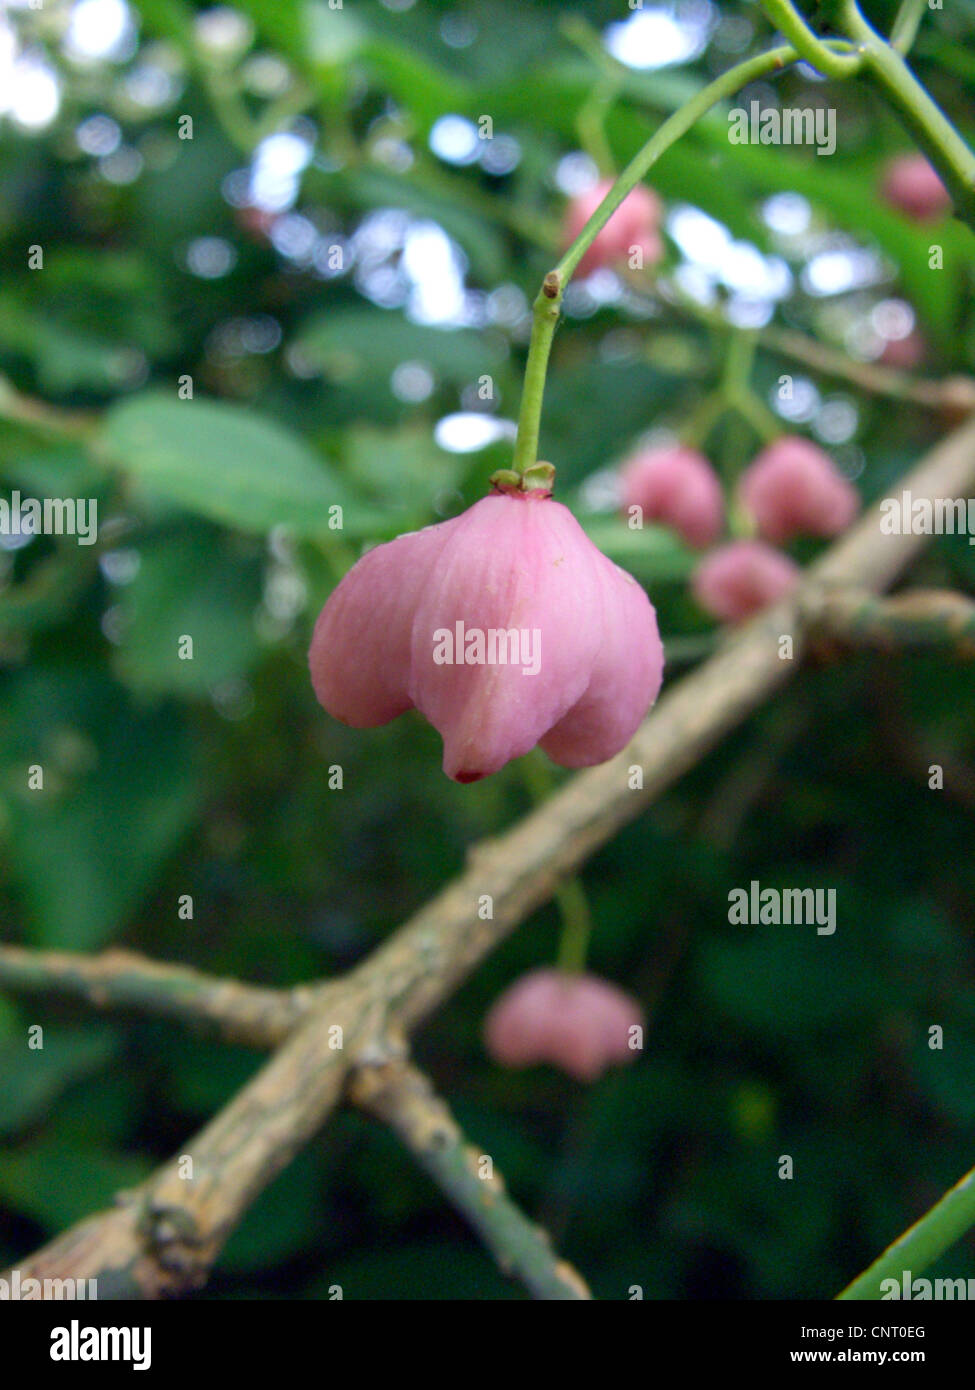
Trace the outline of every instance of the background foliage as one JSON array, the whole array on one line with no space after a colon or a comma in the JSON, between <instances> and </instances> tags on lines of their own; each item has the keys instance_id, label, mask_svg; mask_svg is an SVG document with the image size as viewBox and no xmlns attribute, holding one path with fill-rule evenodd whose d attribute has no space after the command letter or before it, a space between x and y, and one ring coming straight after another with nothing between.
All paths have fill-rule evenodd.
<instances>
[{"instance_id":1,"label":"background foliage","mask_svg":"<svg viewBox=\"0 0 975 1390\"><path fill-rule=\"evenodd\" d=\"M0 553L0 930L5 941L89 951L117 943L223 974L282 985L348 968L462 865L466 845L507 825L531 803L518 765L472 788L443 778L438 737L415 716L368 734L345 731L316 706L305 669L311 622L362 545L453 513L478 497L511 443L458 453L434 442L437 423L462 411L505 422L516 414L528 302L551 262L585 105L600 77L598 32L632 17L624 4L398 3L245 0L236 51L228 19L177 0L140 0L125 11L130 32L108 56L73 56L87 3L50 3L5 8L23 49L58 75L61 110L46 126L0 116L0 472L6 490L100 499L98 547L47 537ZM638 993L652 1017L641 1062L587 1090L552 1071L504 1072L486 1060L478 1033L485 1009L508 980L556 951L557 910L538 912L420 1035L416 1050L472 1137L603 1297L776 1298L831 1295L971 1164L975 1145L971 667L867 655L814 667L589 864L583 878L596 922L592 968ZM913 305L929 377L974 369L969 232L956 223L917 228L883 206L875 191L882 163L908 139L859 83L824 88L801 68L744 97L838 108L837 152L731 145L719 111L660 161L652 181L671 209L696 206L789 275L781 295L744 292L709 271L714 310L798 328L834 348L866 343L878 304ZM168 1157L257 1066L260 1058L150 1021L92 1018L75 1006L0 997L0 1264L12 1261ZM253 1207L203 1297L322 1297L336 1281L354 1298L518 1297L388 1133L343 1113ZM551 369L540 452L558 466L560 491L607 549L649 585L676 671L711 631L686 594L687 555L662 532L627 533L591 481L653 427L680 428L721 372L728 331L655 294L647 283L570 295ZM755 389L767 400L783 370L815 384L819 394L799 428L818 430L869 500L882 495L950 420L804 369L765 342L755 362ZM697 86L772 36L756 5L692 3L671 12L703 40L682 66L618 69L604 134L619 165ZM961 1L925 18L916 69L968 138L972 135L975 5ZM750 882L837 888L838 932L728 926L727 893ZM443 115L492 116L498 158L453 162L430 149L430 133ZM935 543L913 577L972 591L975 551L953 537ZM759 443L748 425L729 415L709 443L731 477ZM771 196L804 197L809 224L790 240L766 216ZM809 268L827 252L871 272L824 294ZM703 262L670 236L661 282L695 284ZM461 327L428 321L451 265L461 287ZM453 250L422 261L416 230L443 229ZM975 1276L972 1244L947 1255L936 1272ZM44 798L26 791L26 766L45 765ZM45 1051L25 1051L24 1028L45 1024ZM297 139L271 160L266 136L290 129ZM175 659L179 634L194 634L195 661ZM931 240L945 246L945 270L927 269ZM929 1025L945 1027L945 1051L927 1049ZM176 918L179 895L193 895L194 921ZM945 790L927 789L933 762L945 766ZM795 1159L792 1183L776 1176L781 1153ZM346 508L342 532L326 525L334 502ZM481 375L493 376L495 400L477 399ZM33 244L44 247L43 271L26 268ZM344 767L343 790L328 790L331 764ZM284 168L301 144L304 170Z\"/></svg>"}]
</instances>

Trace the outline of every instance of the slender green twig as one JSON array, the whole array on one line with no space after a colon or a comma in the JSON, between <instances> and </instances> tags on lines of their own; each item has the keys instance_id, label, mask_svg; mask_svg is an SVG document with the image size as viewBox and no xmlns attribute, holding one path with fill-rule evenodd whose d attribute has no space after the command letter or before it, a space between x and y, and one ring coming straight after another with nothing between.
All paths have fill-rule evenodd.
<instances>
[{"instance_id":1,"label":"slender green twig","mask_svg":"<svg viewBox=\"0 0 975 1390\"><path fill-rule=\"evenodd\" d=\"M664 153L716 104L761 77L794 63L801 56L793 46L780 46L735 65L699 91L683 106L667 118L621 173L610 191L558 263L556 270L562 283L567 282L596 236L630 192ZM845 41L829 41L829 51L848 52L851 45Z\"/></svg>"},{"instance_id":2,"label":"slender green twig","mask_svg":"<svg viewBox=\"0 0 975 1390\"><path fill-rule=\"evenodd\" d=\"M860 66L860 56L855 53L838 53L810 29L801 15L788 0L761 0L762 6L770 20L774 23L802 57L826 77L844 78L854 74Z\"/></svg>"},{"instance_id":3,"label":"slender green twig","mask_svg":"<svg viewBox=\"0 0 975 1390\"><path fill-rule=\"evenodd\" d=\"M927 7L926 0L903 0L892 27L889 41L891 46L904 56L909 52L914 42L924 13Z\"/></svg>"},{"instance_id":4,"label":"slender green twig","mask_svg":"<svg viewBox=\"0 0 975 1390\"><path fill-rule=\"evenodd\" d=\"M570 973L580 973L585 970L592 927L592 919L588 901L581 881L577 876L562 883L556 892L556 898L563 918L563 926L558 955L558 965L561 970Z\"/></svg>"},{"instance_id":5,"label":"slender green twig","mask_svg":"<svg viewBox=\"0 0 975 1390\"><path fill-rule=\"evenodd\" d=\"M957 212L975 229L975 155L911 71L900 54L878 35L862 16L854 0L841 0L838 11L843 27L862 52L865 72L894 108L939 172L954 200Z\"/></svg>"},{"instance_id":6,"label":"slender green twig","mask_svg":"<svg viewBox=\"0 0 975 1390\"><path fill-rule=\"evenodd\" d=\"M591 1299L592 1295L578 1272L554 1252L548 1232L531 1222L508 1195L490 1157L468 1144L447 1105L435 1092L427 1077L406 1061L394 1060L377 1067L364 1067L352 1078L348 1094L355 1104L389 1126L483 1240L504 1273L520 1280L536 1298L554 1301Z\"/></svg>"},{"instance_id":7,"label":"slender green twig","mask_svg":"<svg viewBox=\"0 0 975 1390\"><path fill-rule=\"evenodd\" d=\"M836 1297L841 1300L879 1299L883 1293L883 1282L892 1279L900 1290L904 1274L916 1275L925 1269L975 1224L975 1169L972 1169L925 1214L895 1241L859 1276Z\"/></svg>"},{"instance_id":8,"label":"slender green twig","mask_svg":"<svg viewBox=\"0 0 975 1390\"><path fill-rule=\"evenodd\" d=\"M562 924L558 955L558 968L575 973L585 969L592 928L592 917L584 886L580 878L575 876L559 884L554 893ZM518 763L524 785L536 805L544 805L557 785L551 768L539 750L535 750Z\"/></svg>"},{"instance_id":9,"label":"slender green twig","mask_svg":"<svg viewBox=\"0 0 975 1390\"><path fill-rule=\"evenodd\" d=\"M748 423L763 442L770 442L783 432L781 424L765 404L755 393L751 385L751 372L758 343L758 333L732 328L730 335L720 390L727 407L733 410Z\"/></svg>"},{"instance_id":10,"label":"slender green twig","mask_svg":"<svg viewBox=\"0 0 975 1390\"><path fill-rule=\"evenodd\" d=\"M712 107L757 78L795 62L799 54L791 46L781 46L736 65L699 91L687 104L667 118L619 176L608 194L566 251L553 271L548 272L533 307L533 322L520 409L513 467L520 472L537 462L540 421L548 360L565 286L592 242L625 198L659 158Z\"/></svg>"},{"instance_id":11,"label":"slender green twig","mask_svg":"<svg viewBox=\"0 0 975 1390\"><path fill-rule=\"evenodd\" d=\"M522 473L538 462L538 445L542 407L549 355L560 312L564 284L556 270L546 276L533 307L533 320L521 400L513 464L515 470Z\"/></svg>"}]
</instances>

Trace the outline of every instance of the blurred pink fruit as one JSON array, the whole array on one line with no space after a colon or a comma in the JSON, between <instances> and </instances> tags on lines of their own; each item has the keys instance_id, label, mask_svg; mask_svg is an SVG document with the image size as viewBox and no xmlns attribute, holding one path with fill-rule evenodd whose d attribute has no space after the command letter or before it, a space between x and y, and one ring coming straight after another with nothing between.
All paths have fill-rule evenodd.
<instances>
[{"instance_id":1,"label":"blurred pink fruit","mask_svg":"<svg viewBox=\"0 0 975 1390\"><path fill-rule=\"evenodd\" d=\"M659 232L662 209L659 197L645 184L637 184L598 234L580 261L578 272L584 276L599 268L627 262L633 250L639 250L643 266L653 265L662 258L663 250ZM613 180L601 181L588 191L573 198L567 209L564 223L562 243L565 248L575 239L613 186Z\"/></svg>"},{"instance_id":2,"label":"blurred pink fruit","mask_svg":"<svg viewBox=\"0 0 975 1390\"><path fill-rule=\"evenodd\" d=\"M922 154L909 154L895 158L886 166L881 187L882 195L886 202L915 221L929 221L938 219L952 208L952 199L936 171Z\"/></svg>"},{"instance_id":3,"label":"blurred pink fruit","mask_svg":"<svg viewBox=\"0 0 975 1390\"><path fill-rule=\"evenodd\" d=\"M927 349L924 339L915 329L902 338L887 340L879 358L881 364L900 370L910 370L917 367L924 361Z\"/></svg>"},{"instance_id":4,"label":"blurred pink fruit","mask_svg":"<svg viewBox=\"0 0 975 1390\"><path fill-rule=\"evenodd\" d=\"M789 557L761 541L740 539L718 549L703 559L692 577L692 590L699 604L711 614L726 622L735 622L744 620L780 599L794 587L800 577L800 570Z\"/></svg>"},{"instance_id":5,"label":"blurred pink fruit","mask_svg":"<svg viewBox=\"0 0 975 1390\"><path fill-rule=\"evenodd\" d=\"M720 482L707 458L695 449L679 445L645 450L633 456L621 469L622 507L640 506L645 519L658 521L671 527L693 548L703 548L713 543L722 532L724 521L724 498Z\"/></svg>"},{"instance_id":6,"label":"blurred pink fruit","mask_svg":"<svg viewBox=\"0 0 975 1390\"><path fill-rule=\"evenodd\" d=\"M538 969L520 978L500 996L488 1013L484 1026L485 1044L490 1055L503 1066L519 1067L548 1062L582 1082L594 1082L609 1066L633 1061L639 1050L630 1046L631 1028L645 1025L641 1005L616 987L590 974L569 974L556 969Z\"/></svg>"},{"instance_id":7,"label":"blurred pink fruit","mask_svg":"<svg viewBox=\"0 0 975 1390\"><path fill-rule=\"evenodd\" d=\"M783 436L767 446L743 473L739 486L743 506L754 518L763 537L777 544L797 535L834 536L848 526L859 509L859 497L855 488L838 470L830 456L813 443L798 436Z\"/></svg>"},{"instance_id":8,"label":"blurred pink fruit","mask_svg":"<svg viewBox=\"0 0 975 1390\"><path fill-rule=\"evenodd\" d=\"M358 729L384 724L411 708L417 708L443 736L445 774L461 783L479 780L539 744L556 763L573 768L603 762L623 748L659 692L664 656L653 608L640 585L595 548L569 510L538 490L489 494L456 518L400 537L368 552L339 583L318 618L309 653L312 682L319 701L333 716Z\"/></svg>"}]
</instances>

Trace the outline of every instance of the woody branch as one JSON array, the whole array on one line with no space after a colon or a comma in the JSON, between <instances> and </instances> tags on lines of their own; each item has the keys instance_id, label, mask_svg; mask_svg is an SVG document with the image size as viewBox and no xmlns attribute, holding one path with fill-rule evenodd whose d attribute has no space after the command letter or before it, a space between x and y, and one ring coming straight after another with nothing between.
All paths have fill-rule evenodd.
<instances>
[{"instance_id":1,"label":"woody branch","mask_svg":"<svg viewBox=\"0 0 975 1390\"><path fill-rule=\"evenodd\" d=\"M780 659L780 636L791 634L797 658L809 645L805 612L815 596L853 590L880 593L902 573L927 543L925 535L883 535L879 508L873 508L811 568L794 594L727 639L717 654L665 693L627 748L613 760L572 777L557 794L503 835L472 849L469 867L348 976L318 988L314 1005L258 1073L183 1150L193 1161L193 1180L182 1179L177 1155L114 1207L70 1229L19 1265L24 1277L99 1277L103 1286L137 1298L179 1293L202 1283L231 1231L258 1194L319 1129L364 1067L380 1066L402 1055L402 1037L420 1024L498 944L622 825L628 823L795 673L799 662ZM916 497L959 497L975 486L975 421L970 421L937 444L904 481ZM480 895L493 897L494 918L483 920L475 910ZM337 1051L329 1044L336 1024L343 1029L344 1047ZM630 768L640 768L643 786L634 787Z\"/></svg>"}]
</instances>

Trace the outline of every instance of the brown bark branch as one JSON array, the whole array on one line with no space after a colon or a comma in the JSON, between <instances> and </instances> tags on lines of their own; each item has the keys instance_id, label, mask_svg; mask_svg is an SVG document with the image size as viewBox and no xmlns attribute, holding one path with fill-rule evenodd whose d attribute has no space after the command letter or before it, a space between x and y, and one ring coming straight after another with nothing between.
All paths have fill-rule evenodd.
<instances>
[{"instance_id":1,"label":"brown bark branch","mask_svg":"<svg viewBox=\"0 0 975 1390\"><path fill-rule=\"evenodd\" d=\"M883 534L879 509L874 508L810 568L796 593L728 638L715 656L665 693L626 749L613 760L574 776L557 794L503 835L473 849L469 867L348 976L323 988L306 1018L236 1097L185 1148L193 1163L193 1179L180 1178L178 1158L169 1161L119 1207L80 1224L19 1265L23 1277L100 1277L138 1297L171 1294L201 1284L228 1235L255 1197L318 1129L342 1096L349 1074L356 1066L381 1064L403 1052L396 1036L417 1026L526 917L622 825L631 820L795 672L806 643L802 613L815 594L853 588L883 591L926 544L925 536ZM969 421L936 446L904 481L916 497L957 497L975 486L975 422ZM780 656L782 635L793 637L793 660ZM633 768L641 769L642 786L633 788ZM486 913L482 895L490 895L492 915ZM342 1048L335 1047L337 1025L342 1029Z\"/></svg>"},{"instance_id":2,"label":"brown bark branch","mask_svg":"<svg viewBox=\"0 0 975 1390\"><path fill-rule=\"evenodd\" d=\"M309 985L290 990L254 987L229 979L219 979L185 966L156 963L139 954L115 949L91 957L64 951L34 951L19 947L0 945L0 988L25 993L76 997L101 1010L129 1009L141 1014L169 1017L219 1034L225 1040L263 1048L277 1046L307 1011L315 996Z\"/></svg>"},{"instance_id":3,"label":"brown bark branch","mask_svg":"<svg viewBox=\"0 0 975 1390\"><path fill-rule=\"evenodd\" d=\"M975 659L975 601L955 592L932 590L912 590L884 600L861 589L820 594L809 603L805 615L813 633L836 641L845 647L868 647L891 651L907 648L932 649L967 660Z\"/></svg>"},{"instance_id":4,"label":"brown bark branch","mask_svg":"<svg viewBox=\"0 0 975 1390\"><path fill-rule=\"evenodd\" d=\"M489 1157L468 1144L444 1101L436 1095L428 1078L405 1060L393 1060L381 1066L360 1068L349 1086L349 1098L362 1109L390 1127L483 1240L504 1273L520 1280L536 1298L548 1300L591 1299L588 1287L574 1268L554 1253L547 1231L529 1221L508 1195L504 1183Z\"/></svg>"}]
</instances>

